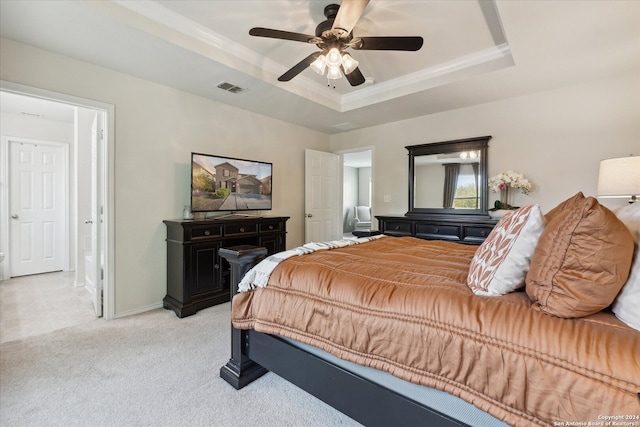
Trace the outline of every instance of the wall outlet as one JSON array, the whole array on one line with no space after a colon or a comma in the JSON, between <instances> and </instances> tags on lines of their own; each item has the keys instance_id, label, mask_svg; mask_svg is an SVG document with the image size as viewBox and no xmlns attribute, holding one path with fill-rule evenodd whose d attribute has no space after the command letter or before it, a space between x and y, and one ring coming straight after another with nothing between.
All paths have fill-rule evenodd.
<instances>
[{"instance_id":1,"label":"wall outlet","mask_svg":"<svg viewBox=\"0 0 640 427\"><path fill-rule=\"evenodd\" d=\"M383 198L384 202L387 203L391 202L391 195L384 195Z\"/></svg>"}]
</instances>

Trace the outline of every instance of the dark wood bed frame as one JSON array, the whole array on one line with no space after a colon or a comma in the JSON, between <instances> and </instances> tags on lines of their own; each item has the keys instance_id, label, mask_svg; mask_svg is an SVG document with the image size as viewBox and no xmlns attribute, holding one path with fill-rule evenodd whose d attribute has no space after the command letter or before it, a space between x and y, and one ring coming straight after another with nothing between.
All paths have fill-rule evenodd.
<instances>
[{"instance_id":1,"label":"dark wood bed frame","mask_svg":"<svg viewBox=\"0 0 640 427\"><path fill-rule=\"evenodd\" d=\"M295 346L279 337L250 330L240 330L232 327L231 336L231 357L228 363L220 369L220 376L235 388L240 389L266 373L271 371L314 396L353 419L367 426L417 426L466 426L468 425L410 399ZM240 280L248 270L266 255L266 249L254 246L243 245L229 248L221 248L219 254L231 264L231 294L235 294Z\"/></svg>"}]
</instances>

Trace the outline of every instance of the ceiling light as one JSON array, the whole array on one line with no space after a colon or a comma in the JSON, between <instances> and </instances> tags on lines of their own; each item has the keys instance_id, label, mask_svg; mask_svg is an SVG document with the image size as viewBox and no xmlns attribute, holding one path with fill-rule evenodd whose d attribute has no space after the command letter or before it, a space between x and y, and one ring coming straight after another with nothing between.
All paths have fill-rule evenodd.
<instances>
[{"instance_id":1,"label":"ceiling light","mask_svg":"<svg viewBox=\"0 0 640 427\"><path fill-rule=\"evenodd\" d=\"M341 65L342 57L340 51L336 48L331 48L328 53L327 56L327 65L331 67L331 66L338 67Z\"/></svg>"},{"instance_id":2,"label":"ceiling light","mask_svg":"<svg viewBox=\"0 0 640 427\"><path fill-rule=\"evenodd\" d=\"M332 65L328 66L327 77L330 80L334 80L339 79L342 77L342 73L339 67L340 66L330 66Z\"/></svg>"},{"instance_id":3,"label":"ceiling light","mask_svg":"<svg viewBox=\"0 0 640 427\"><path fill-rule=\"evenodd\" d=\"M357 61L347 53L342 52L338 48L334 47L327 52L320 55L310 64L310 68L315 72L323 76L326 69L327 71L327 78L330 80L335 80L339 79L344 75L352 73L358 66L359 62Z\"/></svg>"},{"instance_id":4,"label":"ceiling light","mask_svg":"<svg viewBox=\"0 0 640 427\"><path fill-rule=\"evenodd\" d=\"M355 70L358 67L359 63L347 53L345 53L342 57L342 64L344 71L345 74L349 74Z\"/></svg>"},{"instance_id":5,"label":"ceiling light","mask_svg":"<svg viewBox=\"0 0 640 427\"><path fill-rule=\"evenodd\" d=\"M325 55L321 54L315 61L310 64L310 68L314 71L320 75L323 75L327 64L327 59Z\"/></svg>"}]
</instances>

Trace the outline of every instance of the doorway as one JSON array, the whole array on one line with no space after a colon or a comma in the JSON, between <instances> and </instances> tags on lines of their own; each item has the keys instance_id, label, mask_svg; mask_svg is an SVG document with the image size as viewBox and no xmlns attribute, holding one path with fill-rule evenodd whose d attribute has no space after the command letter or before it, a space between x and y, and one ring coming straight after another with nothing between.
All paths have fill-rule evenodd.
<instances>
[{"instance_id":1,"label":"doorway","mask_svg":"<svg viewBox=\"0 0 640 427\"><path fill-rule=\"evenodd\" d=\"M42 141L63 140L67 153L67 187L64 200L64 220L68 225L61 239L57 240L55 248L63 252L62 272L73 272L75 287L87 287L86 277L97 277L101 279L99 284L93 288L93 297L96 315L110 319L114 317L113 267L111 262L113 255L113 106L97 102L6 82L0 82L1 112L3 116L2 137L0 153L1 179L5 183L14 180L9 174L11 140L35 138ZM0 200L2 204L0 211L0 280L20 275L13 267L13 259L19 257L13 244L17 238L11 224L14 207L11 185L2 185L0 189ZM86 272L88 258L95 260L96 272L90 275ZM60 250L59 240L65 242Z\"/></svg>"},{"instance_id":2,"label":"doorway","mask_svg":"<svg viewBox=\"0 0 640 427\"><path fill-rule=\"evenodd\" d=\"M343 234L343 238L354 238L353 231L359 231L366 232L376 228L372 217L373 183L373 150L369 148L356 151L342 152L343 164L343 186L342 190L343 198L342 204Z\"/></svg>"},{"instance_id":3,"label":"doorway","mask_svg":"<svg viewBox=\"0 0 640 427\"><path fill-rule=\"evenodd\" d=\"M10 218L10 271L12 277L31 275L63 270L67 262L67 243L68 215L66 199L68 190L67 180L68 170L68 144L51 141L39 141L20 138L8 137L9 206Z\"/></svg>"}]
</instances>

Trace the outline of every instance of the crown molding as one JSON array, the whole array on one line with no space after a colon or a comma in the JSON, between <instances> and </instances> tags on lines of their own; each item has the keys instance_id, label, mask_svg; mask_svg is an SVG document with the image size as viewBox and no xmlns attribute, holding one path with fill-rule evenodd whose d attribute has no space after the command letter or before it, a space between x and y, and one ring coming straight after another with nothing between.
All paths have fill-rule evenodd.
<instances>
[{"instance_id":1,"label":"crown molding","mask_svg":"<svg viewBox=\"0 0 640 427\"><path fill-rule=\"evenodd\" d=\"M451 61L428 68L388 81L364 88L356 92L343 95L341 99L342 111L347 111L417 92L429 89L463 79L476 74L478 69L486 69L488 65L495 64L495 67L488 67L495 69L502 68L513 64L510 46L506 43L469 54Z\"/></svg>"},{"instance_id":2,"label":"crown molding","mask_svg":"<svg viewBox=\"0 0 640 427\"><path fill-rule=\"evenodd\" d=\"M344 112L440 86L469 77L478 73L513 65L510 46L506 42L420 71L402 76L395 79L360 88L344 95L329 90L315 79L300 75L294 81L278 82L277 77L288 71L286 67L202 25L174 12L155 1L112 0L112 2L154 22L176 31L190 39L204 44L208 49L200 49L188 43L180 43L181 46L218 62L238 72L242 72L276 87L302 97L339 112ZM153 33L169 42L174 43L171 37L157 30ZM145 25L141 24L137 28L148 31Z\"/></svg>"}]
</instances>

